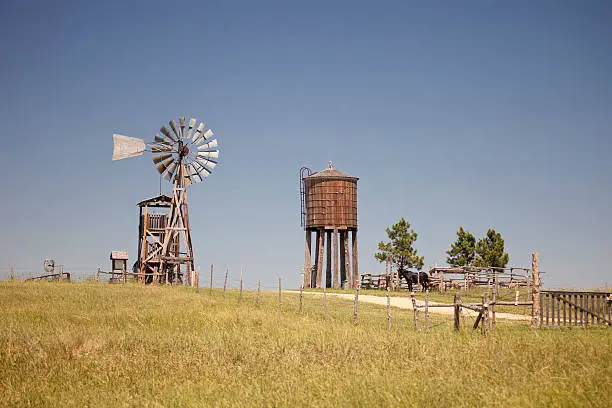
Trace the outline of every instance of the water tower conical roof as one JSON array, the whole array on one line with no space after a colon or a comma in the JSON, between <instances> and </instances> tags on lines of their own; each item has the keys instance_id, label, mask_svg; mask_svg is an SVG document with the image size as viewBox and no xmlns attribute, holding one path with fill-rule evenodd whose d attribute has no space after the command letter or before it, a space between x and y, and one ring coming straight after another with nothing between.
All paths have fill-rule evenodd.
<instances>
[{"instance_id":1,"label":"water tower conical roof","mask_svg":"<svg viewBox=\"0 0 612 408\"><path fill-rule=\"evenodd\" d=\"M358 180L359 178L347 174L336 170L332 163L330 161L329 167L321 171L314 173L311 175L304 178L304 180L320 178L329 178L347 180Z\"/></svg>"}]
</instances>

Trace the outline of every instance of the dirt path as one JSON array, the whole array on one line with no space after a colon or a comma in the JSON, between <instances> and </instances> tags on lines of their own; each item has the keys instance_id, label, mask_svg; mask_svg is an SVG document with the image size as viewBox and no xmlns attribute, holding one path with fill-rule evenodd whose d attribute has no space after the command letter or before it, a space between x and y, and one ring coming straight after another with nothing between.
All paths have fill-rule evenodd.
<instances>
[{"instance_id":1,"label":"dirt path","mask_svg":"<svg viewBox=\"0 0 612 408\"><path fill-rule=\"evenodd\" d=\"M413 310L411 298L406 297L391 297L390 302L391 306L396 308ZM386 296L363 295L359 294L359 301L362 302L386 306ZM453 311L452 304L434 302L430 302L430 305L446 305L449 307L429 307L429 313L445 314L452 315ZM531 320L530 316L496 312L496 319L521 320ZM354 301L354 295L350 294L327 293L327 296L332 296ZM476 316L478 313L466 308L462 308L462 311L468 316ZM302 292L306 295L322 296L322 293L318 292ZM417 306L424 306L424 301L416 300ZM300 293L297 291L289 291L293 293Z\"/></svg>"}]
</instances>

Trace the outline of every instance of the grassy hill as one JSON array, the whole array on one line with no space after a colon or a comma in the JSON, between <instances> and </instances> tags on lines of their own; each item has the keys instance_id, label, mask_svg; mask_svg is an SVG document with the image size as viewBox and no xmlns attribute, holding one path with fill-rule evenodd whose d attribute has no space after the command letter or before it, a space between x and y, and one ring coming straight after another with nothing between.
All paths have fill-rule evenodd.
<instances>
[{"instance_id":1,"label":"grassy hill","mask_svg":"<svg viewBox=\"0 0 612 408\"><path fill-rule=\"evenodd\" d=\"M0 282L0 406L259 406L479 406L498 407L521 406L609 406L609 393L612 382L612 329L536 330L508 320L486 336L467 328L456 335L448 316L431 315L431 329L415 331L410 311L393 310L392 327L387 331L385 307L361 304L358 326L353 325L353 303L329 297L324 317L321 297L305 296L304 313L298 313L298 294L283 294L283 311L279 310L277 292L263 292L259 308L256 304L256 292L246 292L241 299L236 291L223 292L176 287L94 284Z\"/></svg>"}]
</instances>

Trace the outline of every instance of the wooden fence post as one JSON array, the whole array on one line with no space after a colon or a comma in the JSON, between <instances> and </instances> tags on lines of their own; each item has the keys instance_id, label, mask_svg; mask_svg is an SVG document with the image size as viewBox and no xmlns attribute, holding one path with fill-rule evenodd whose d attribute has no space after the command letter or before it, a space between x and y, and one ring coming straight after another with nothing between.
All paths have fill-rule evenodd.
<instances>
[{"instance_id":1,"label":"wooden fence post","mask_svg":"<svg viewBox=\"0 0 612 408\"><path fill-rule=\"evenodd\" d=\"M482 334L486 334L488 324L490 323L489 320L489 312L488 307L489 307L487 299L487 295L485 292L482 297L482 317L481 332Z\"/></svg>"},{"instance_id":2,"label":"wooden fence post","mask_svg":"<svg viewBox=\"0 0 612 408\"><path fill-rule=\"evenodd\" d=\"M223 295L225 298L227 289L227 284L228 278L229 268L226 268L224 283Z\"/></svg>"},{"instance_id":3,"label":"wooden fence post","mask_svg":"<svg viewBox=\"0 0 612 408\"><path fill-rule=\"evenodd\" d=\"M195 279L196 293L199 293L199 282L200 268L199 265L195 272Z\"/></svg>"},{"instance_id":4,"label":"wooden fence post","mask_svg":"<svg viewBox=\"0 0 612 408\"><path fill-rule=\"evenodd\" d=\"M387 329L389 330L391 327L391 319L390 300L390 287L388 284L386 289L387 295Z\"/></svg>"},{"instance_id":5,"label":"wooden fence post","mask_svg":"<svg viewBox=\"0 0 612 408\"><path fill-rule=\"evenodd\" d=\"M454 328L456 332L460 332L460 306L458 298L458 295L455 294L453 302L454 308Z\"/></svg>"},{"instance_id":6,"label":"wooden fence post","mask_svg":"<svg viewBox=\"0 0 612 408\"><path fill-rule=\"evenodd\" d=\"M257 307L261 306L260 305L260 280L258 280L257 297Z\"/></svg>"},{"instance_id":7,"label":"wooden fence post","mask_svg":"<svg viewBox=\"0 0 612 408\"><path fill-rule=\"evenodd\" d=\"M354 325L357 325L358 323L358 302L359 292L359 288L358 286L355 290L354 305Z\"/></svg>"},{"instance_id":8,"label":"wooden fence post","mask_svg":"<svg viewBox=\"0 0 612 408\"><path fill-rule=\"evenodd\" d=\"M126 282L126 267L124 264L122 267L122 274L123 284L127 283ZM61 272L62 274L63 272L63 264L61 267ZM60 278L61 276L61 274L60 273Z\"/></svg>"},{"instance_id":9,"label":"wooden fence post","mask_svg":"<svg viewBox=\"0 0 612 408\"><path fill-rule=\"evenodd\" d=\"M532 327L541 327L542 323L541 318L541 309L540 298L541 283L539 275L538 258L538 253L532 253L532 279L533 283L532 300Z\"/></svg>"},{"instance_id":10,"label":"wooden fence post","mask_svg":"<svg viewBox=\"0 0 612 408\"><path fill-rule=\"evenodd\" d=\"M323 286L323 307L324 319L326 319L327 307L327 298L326 291L327 281L325 281L325 283Z\"/></svg>"},{"instance_id":11,"label":"wooden fence post","mask_svg":"<svg viewBox=\"0 0 612 408\"><path fill-rule=\"evenodd\" d=\"M279 276L278 281L278 296L279 306L279 310L282 311L282 286L281 279Z\"/></svg>"},{"instance_id":12,"label":"wooden fence post","mask_svg":"<svg viewBox=\"0 0 612 408\"><path fill-rule=\"evenodd\" d=\"M527 283L527 300L528 302L531 298L531 279L528 273L527 272L526 281L527 279L526 285Z\"/></svg>"},{"instance_id":13,"label":"wooden fence post","mask_svg":"<svg viewBox=\"0 0 612 408\"><path fill-rule=\"evenodd\" d=\"M99 266L97 269L96 278L96 282L99 282L100 276L100 272L101 268Z\"/></svg>"},{"instance_id":14,"label":"wooden fence post","mask_svg":"<svg viewBox=\"0 0 612 408\"><path fill-rule=\"evenodd\" d=\"M426 290L425 301L425 326L427 330L429 327L429 298L429 289Z\"/></svg>"},{"instance_id":15,"label":"wooden fence post","mask_svg":"<svg viewBox=\"0 0 612 408\"><path fill-rule=\"evenodd\" d=\"M411 292L410 297L412 302L413 308L413 312L414 318L413 316L415 328L416 329L418 330L418 310L416 304L415 295L414 297L414 292Z\"/></svg>"},{"instance_id":16,"label":"wooden fence post","mask_svg":"<svg viewBox=\"0 0 612 408\"><path fill-rule=\"evenodd\" d=\"M303 288L304 284L302 279L302 282L300 286L299 299L299 312L302 313L303 311Z\"/></svg>"},{"instance_id":17,"label":"wooden fence post","mask_svg":"<svg viewBox=\"0 0 612 408\"><path fill-rule=\"evenodd\" d=\"M496 282L493 287L492 296L492 300L490 310L491 308L491 328L495 330L496 320L496 314L495 307L497 296L497 282ZM518 290L517 293L518 295Z\"/></svg>"},{"instance_id":18,"label":"wooden fence post","mask_svg":"<svg viewBox=\"0 0 612 408\"><path fill-rule=\"evenodd\" d=\"M240 288L239 297L240 301L242 299L243 289L243 269L241 266L240 279Z\"/></svg>"},{"instance_id":19,"label":"wooden fence post","mask_svg":"<svg viewBox=\"0 0 612 408\"><path fill-rule=\"evenodd\" d=\"M212 294L213 286L213 274L214 266L212 263L210 266L210 288L209 290Z\"/></svg>"}]
</instances>

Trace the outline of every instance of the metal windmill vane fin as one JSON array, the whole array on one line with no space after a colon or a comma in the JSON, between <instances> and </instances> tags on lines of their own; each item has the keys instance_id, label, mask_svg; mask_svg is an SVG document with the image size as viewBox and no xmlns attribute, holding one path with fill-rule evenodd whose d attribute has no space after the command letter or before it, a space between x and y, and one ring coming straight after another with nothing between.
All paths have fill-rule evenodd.
<instances>
[{"instance_id":1,"label":"metal windmill vane fin","mask_svg":"<svg viewBox=\"0 0 612 408\"><path fill-rule=\"evenodd\" d=\"M195 184L195 183L203 181L197 170L193 164L194 163L189 163L187 166L191 181Z\"/></svg>"},{"instance_id":2,"label":"metal windmill vane fin","mask_svg":"<svg viewBox=\"0 0 612 408\"><path fill-rule=\"evenodd\" d=\"M218 158L219 156L219 152L218 150L215 150L211 151L202 151L198 152L198 155L203 157L210 158Z\"/></svg>"},{"instance_id":3,"label":"metal windmill vane fin","mask_svg":"<svg viewBox=\"0 0 612 408\"><path fill-rule=\"evenodd\" d=\"M202 163L199 158L197 158L195 163L197 166L197 172L202 176L207 177L211 174L212 170L205 167Z\"/></svg>"},{"instance_id":4,"label":"metal windmill vane fin","mask_svg":"<svg viewBox=\"0 0 612 408\"><path fill-rule=\"evenodd\" d=\"M171 152L172 150L172 146L167 144L161 144L157 143L155 144L151 144L151 151L154 152Z\"/></svg>"},{"instance_id":5,"label":"metal windmill vane fin","mask_svg":"<svg viewBox=\"0 0 612 408\"><path fill-rule=\"evenodd\" d=\"M119 160L123 159L137 156L142 155L145 150L145 144L143 140L138 138L131 137L118 134L113 134L113 142L114 144L112 160Z\"/></svg>"},{"instance_id":6,"label":"metal windmill vane fin","mask_svg":"<svg viewBox=\"0 0 612 408\"><path fill-rule=\"evenodd\" d=\"M192 135L197 121L195 118L190 118L188 126L187 133L185 137L185 142L187 143L191 142Z\"/></svg>"},{"instance_id":7,"label":"metal windmill vane fin","mask_svg":"<svg viewBox=\"0 0 612 408\"><path fill-rule=\"evenodd\" d=\"M166 138L158 134L156 134L154 139L156 143L171 145L172 142L167 140Z\"/></svg>"},{"instance_id":8,"label":"metal windmill vane fin","mask_svg":"<svg viewBox=\"0 0 612 408\"><path fill-rule=\"evenodd\" d=\"M177 141L165 125L160 128L160 132L170 139L171 140L175 142Z\"/></svg>"},{"instance_id":9,"label":"metal windmill vane fin","mask_svg":"<svg viewBox=\"0 0 612 408\"><path fill-rule=\"evenodd\" d=\"M185 130L186 124L186 118L184 117L180 117L179 119L179 123L181 136L181 140L183 140L185 138L186 134Z\"/></svg>"},{"instance_id":10,"label":"metal windmill vane fin","mask_svg":"<svg viewBox=\"0 0 612 408\"><path fill-rule=\"evenodd\" d=\"M194 140L194 144L198 145L198 144L202 143L202 142L212 138L214 135L213 131L210 129L208 129L205 133L201 134L195 142Z\"/></svg>"},{"instance_id":11,"label":"metal windmill vane fin","mask_svg":"<svg viewBox=\"0 0 612 408\"><path fill-rule=\"evenodd\" d=\"M198 158L198 162L210 169L212 170L218 164L213 160L203 158L199 157L201 158Z\"/></svg>"},{"instance_id":12,"label":"metal windmill vane fin","mask_svg":"<svg viewBox=\"0 0 612 408\"><path fill-rule=\"evenodd\" d=\"M163 161L156 166L157 169L160 174L163 174L170 164L171 163L175 160L174 159L172 156L167 159Z\"/></svg>"},{"instance_id":13,"label":"metal windmill vane fin","mask_svg":"<svg viewBox=\"0 0 612 408\"><path fill-rule=\"evenodd\" d=\"M216 139L214 139L210 141L209 142L202 145L198 146L198 150L212 149L218 146L218 143Z\"/></svg>"},{"instance_id":14,"label":"metal windmill vane fin","mask_svg":"<svg viewBox=\"0 0 612 408\"><path fill-rule=\"evenodd\" d=\"M156 165L157 164L168 159L168 158L172 157L172 154L166 153L167 154L162 154L155 156L153 156L153 161Z\"/></svg>"},{"instance_id":15,"label":"metal windmill vane fin","mask_svg":"<svg viewBox=\"0 0 612 408\"><path fill-rule=\"evenodd\" d=\"M202 136L204 140L206 140L210 139L214 136L214 132L210 129L208 129Z\"/></svg>"},{"instance_id":16,"label":"metal windmill vane fin","mask_svg":"<svg viewBox=\"0 0 612 408\"><path fill-rule=\"evenodd\" d=\"M177 165L176 161L172 161L174 162L170 163L166 170L166 172L164 176L165 179L170 180L173 176L177 167Z\"/></svg>"},{"instance_id":17,"label":"metal windmill vane fin","mask_svg":"<svg viewBox=\"0 0 612 408\"><path fill-rule=\"evenodd\" d=\"M172 120L168 122L177 139L175 140L181 140L181 138L180 131L179 131L175 120Z\"/></svg>"},{"instance_id":18,"label":"metal windmill vane fin","mask_svg":"<svg viewBox=\"0 0 612 408\"><path fill-rule=\"evenodd\" d=\"M202 122L200 122L192 138L192 143L196 144L196 140L198 140L201 134L204 130L206 127L206 125Z\"/></svg>"}]
</instances>

